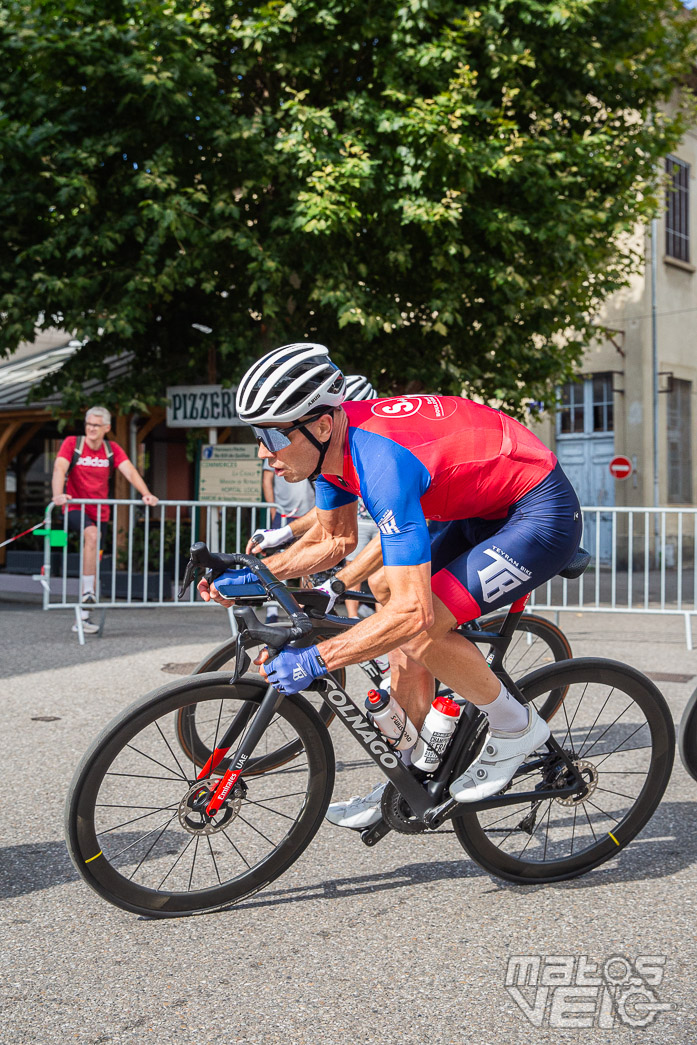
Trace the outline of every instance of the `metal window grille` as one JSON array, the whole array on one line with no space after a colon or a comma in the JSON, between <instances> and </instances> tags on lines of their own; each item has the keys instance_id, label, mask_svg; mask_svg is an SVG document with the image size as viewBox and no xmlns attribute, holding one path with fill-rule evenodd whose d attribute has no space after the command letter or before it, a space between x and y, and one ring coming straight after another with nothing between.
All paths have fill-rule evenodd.
<instances>
[{"instance_id":1,"label":"metal window grille","mask_svg":"<svg viewBox=\"0 0 697 1045\"><path fill-rule=\"evenodd\" d=\"M666 255L685 262L690 261L689 242L689 190L690 164L669 155L664 163L670 182L667 192L666 207Z\"/></svg>"},{"instance_id":2,"label":"metal window grille","mask_svg":"<svg viewBox=\"0 0 697 1045\"><path fill-rule=\"evenodd\" d=\"M668 423L667 439L668 461L668 499L671 504L690 504L692 500L692 467L691 382L683 380L673 379L668 397L667 419Z\"/></svg>"},{"instance_id":3,"label":"metal window grille","mask_svg":"<svg viewBox=\"0 0 697 1045\"><path fill-rule=\"evenodd\" d=\"M592 381L593 413L593 432L612 432L614 428L614 403L611 373L599 373L594 375Z\"/></svg>"}]
</instances>

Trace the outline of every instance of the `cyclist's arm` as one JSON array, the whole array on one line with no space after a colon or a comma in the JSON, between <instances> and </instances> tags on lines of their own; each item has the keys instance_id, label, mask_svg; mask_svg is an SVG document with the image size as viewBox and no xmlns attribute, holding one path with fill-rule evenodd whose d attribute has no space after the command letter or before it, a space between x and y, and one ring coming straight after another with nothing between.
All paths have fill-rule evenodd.
<instances>
[{"instance_id":1,"label":"cyclist's arm","mask_svg":"<svg viewBox=\"0 0 697 1045\"><path fill-rule=\"evenodd\" d=\"M313 509L316 518L299 540L286 550L268 557L264 562L276 576L282 580L293 578L328 569L335 565L355 548L357 543L357 522L356 501L327 510Z\"/></svg>"},{"instance_id":2,"label":"cyclist's arm","mask_svg":"<svg viewBox=\"0 0 697 1045\"><path fill-rule=\"evenodd\" d=\"M390 599L380 612L372 615L340 635L318 644L318 650L329 671L389 652L432 626L434 616L431 589L430 561L419 565L385 567L385 578L390 590Z\"/></svg>"},{"instance_id":3,"label":"cyclist's arm","mask_svg":"<svg viewBox=\"0 0 697 1045\"><path fill-rule=\"evenodd\" d=\"M383 563L380 537L377 533L360 553L335 575L345 584L347 589L356 590L360 584L381 567Z\"/></svg>"},{"instance_id":4,"label":"cyclist's arm","mask_svg":"<svg viewBox=\"0 0 697 1045\"><path fill-rule=\"evenodd\" d=\"M314 525L317 520L317 510L314 506L311 510L304 515L290 522L290 526L291 532L294 538L302 536Z\"/></svg>"},{"instance_id":5,"label":"cyclist's arm","mask_svg":"<svg viewBox=\"0 0 697 1045\"><path fill-rule=\"evenodd\" d=\"M368 618L341 635L319 644L318 649L330 670L388 652L431 627L434 617L431 589L431 552L429 534L420 501L431 480L426 468L406 448L392 443L387 454L379 438L367 436L356 466L365 505L379 527L385 582L390 592L381 612Z\"/></svg>"}]
</instances>

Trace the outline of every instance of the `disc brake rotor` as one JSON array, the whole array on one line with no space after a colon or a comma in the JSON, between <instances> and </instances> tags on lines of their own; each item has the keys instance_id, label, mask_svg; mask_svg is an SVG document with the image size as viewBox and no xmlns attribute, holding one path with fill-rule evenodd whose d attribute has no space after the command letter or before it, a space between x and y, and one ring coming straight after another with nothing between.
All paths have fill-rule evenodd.
<instances>
[{"instance_id":1,"label":"disc brake rotor","mask_svg":"<svg viewBox=\"0 0 697 1045\"><path fill-rule=\"evenodd\" d=\"M210 835L218 833L239 813L242 802L242 795L232 793L214 817L210 818L205 814L205 810L221 778L210 777L197 782L187 791L179 803L178 812L179 821L184 830L193 835Z\"/></svg>"},{"instance_id":2,"label":"disc brake rotor","mask_svg":"<svg viewBox=\"0 0 697 1045\"><path fill-rule=\"evenodd\" d=\"M569 795L561 797L555 799L555 801L564 806L575 806L583 803L589 799L594 793L597 787L599 775L596 767L592 762L582 759L576 758L572 760L576 769L586 785L586 792L582 795ZM565 775L561 782L563 784L569 783L568 774Z\"/></svg>"}]
</instances>

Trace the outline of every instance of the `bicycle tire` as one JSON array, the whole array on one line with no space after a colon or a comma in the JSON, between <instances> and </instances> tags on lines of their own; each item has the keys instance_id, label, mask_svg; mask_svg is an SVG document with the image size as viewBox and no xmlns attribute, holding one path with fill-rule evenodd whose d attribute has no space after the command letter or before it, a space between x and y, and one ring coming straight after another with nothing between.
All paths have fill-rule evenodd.
<instances>
[{"instance_id":1,"label":"bicycle tire","mask_svg":"<svg viewBox=\"0 0 697 1045\"><path fill-rule=\"evenodd\" d=\"M563 704L564 722L554 736L564 750L590 768L580 768L591 789L582 800L545 799L535 805L529 802L479 811L464 810L452 819L456 836L469 855L489 873L512 882L527 884L561 881L581 875L612 858L634 838L654 813L669 781L674 758L675 734L669 708L657 687L639 671L615 661L584 658L542 668L518 683L526 698L539 697L554 687L567 686L567 696ZM513 792L515 787L530 792L541 779L540 770L522 771L503 793ZM616 806L620 797L632 800L626 812L604 810L599 802ZM604 746L626 733L614 751L592 751L605 737ZM636 728L634 719L620 723L629 708L642 720ZM637 794L624 793L640 782L635 776L644 779ZM577 820L580 826L577 852L573 852ZM557 811L574 808L572 824L564 823L572 816ZM626 707L613 721L612 714L628 700ZM580 709L582 700L588 700L582 715ZM547 817L546 831L538 830ZM633 747L621 748L633 738ZM607 765L612 755L620 760ZM552 811L555 819L550 838ZM581 807L585 821L577 816Z\"/></svg>"},{"instance_id":2,"label":"bicycle tire","mask_svg":"<svg viewBox=\"0 0 697 1045\"><path fill-rule=\"evenodd\" d=\"M544 665L572 659L573 653L567 637L557 625L543 617L532 614L524 614L520 619L504 658L503 666L506 671L515 681ZM566 689L562 687L549 693L541 705L536 705L538 711L548 722L557 713L566 695ZM485 619L482 623L483 629L498 631L505 621L505 614ZM527 639L532 635L533 641L528 645Z\"/></svg>"},{"instance_id":3,"label":"bicycle tire","mask_svg":"<svg viewBox=\"0 0 697 1045\"><path fill-rule=\"evenodd\" d=\"M697 688L690 697L682 716L679 727L678 744L679 753L683 766L693 779L697 780Z\"/></svg>"},{"instance_id":4,"label":"bicycle tire","mask_svg":"<svg viewBox=\"0 0 697 1045\"><path fill-rule=\"evenodd\" d=\"M196 704L179 710L177 720L178 741L187 758L191 759L201 766L205 764L211 753L201 739L201 732L196 725ZM235 658L236 650L236 637L225 641L204 657L194 669L192 675L220 671ZM265 755L262 764L256 756L251 759L244 774L248 776L271 769L279 768L298 756L300 749L298 743L281 745L275 754ZM321 697L316 697L318 703L313 705L322 722L328 727L336 715ZM341 686L345 687L346 675L345 668L340 668L333 674ZM221 772L225 772L229 764L228 759L223 759L218 767ZM260 680L258 675L248 674L243 678Z\"/></svg>"},{"instance_id":5,"label":"bicycle tire","mask_svg":"<svg viewBox=\"0 0 697 1045\"><path fill-rule=\"evenodd\" d=\"M219 704L217 735L221 736L231 714L241 707L260 703L267 688L260 680L242 680L231 686L229 673L214 673L177 680L144 696L116 717L99 735L82 758L71 783L65 807L66 840L70 856L80 875L100 896L119 908L150 917L174 917L229 906L253 894L283 873L299 857L319 829L331 797L335 772L334 752L325 726L300 694L284 697L267 731L275 745L274 733L295 730L304 747L305 761L296 760L292 767L252 778L245 794L226 804L212 831L204 832L205 820L186 803L196 785L197 766L183 762L177 751L175 720L178 709L192 703ZM197 869L199 846L203 855Z\"/></svg>"}]
</instances>

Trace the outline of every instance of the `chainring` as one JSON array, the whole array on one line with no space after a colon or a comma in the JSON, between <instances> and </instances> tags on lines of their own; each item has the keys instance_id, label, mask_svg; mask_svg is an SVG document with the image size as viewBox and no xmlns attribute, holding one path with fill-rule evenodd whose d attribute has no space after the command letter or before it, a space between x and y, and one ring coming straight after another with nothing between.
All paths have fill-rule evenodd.
<instances>
[{"instance_id":1,"label":"chainring","mask_svg":"<svg viewBox=\"0 0 697 1045\"><path fill-rule=\"evenodd\" d=\"M383 793L381 801L381 812L383 820L395 831L406 834L418 834L427 830L426 824L414 816L406 802L392 783L388 782Z\"/></svg>"}]
</instances>

